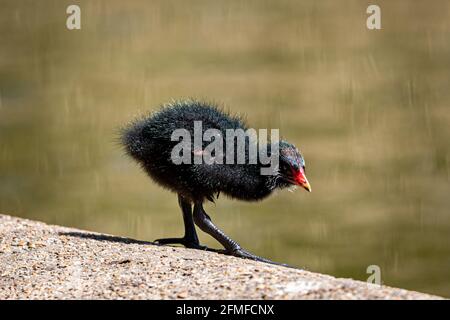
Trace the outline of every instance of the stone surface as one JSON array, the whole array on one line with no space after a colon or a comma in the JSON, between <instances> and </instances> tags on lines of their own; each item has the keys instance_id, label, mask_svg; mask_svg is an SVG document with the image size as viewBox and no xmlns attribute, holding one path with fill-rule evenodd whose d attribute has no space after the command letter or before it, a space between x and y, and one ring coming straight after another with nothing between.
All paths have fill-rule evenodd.
<instances>
[{"instance_id":1,"label":"stone surface","mask_svg":"<svg viewBox=\"0 0 450 320\"><path fill-rule=\"evenodd\" d=\"M329 276L292 268L278 266L227 256L219 253L156 245L147 242L46 224L4 215L0 215L0 299L438 299L438 297L411 291L369 284L349 279L339 279Z\"/></svg>"}]
</instances>

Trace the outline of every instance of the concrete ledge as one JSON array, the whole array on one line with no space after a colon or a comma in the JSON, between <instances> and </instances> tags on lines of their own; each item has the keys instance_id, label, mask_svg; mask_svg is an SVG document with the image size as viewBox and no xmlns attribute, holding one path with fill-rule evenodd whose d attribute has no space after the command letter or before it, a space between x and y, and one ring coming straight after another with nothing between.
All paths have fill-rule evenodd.
<instances>
[{"instance_id":1,"label":"concrete ledge","mask_svg":"<svg viewBox=\"0 0 450 320\"><path fill-rule=\"evenodd\" d=\"M439 297L395 288L375 286L349 279L338 279L330 276L289 268L240 259L216 253L188 249L157 246L151 243L46 224L4 215L0 215L0 299L440 299Z\"/></svg>"}]
</instances>

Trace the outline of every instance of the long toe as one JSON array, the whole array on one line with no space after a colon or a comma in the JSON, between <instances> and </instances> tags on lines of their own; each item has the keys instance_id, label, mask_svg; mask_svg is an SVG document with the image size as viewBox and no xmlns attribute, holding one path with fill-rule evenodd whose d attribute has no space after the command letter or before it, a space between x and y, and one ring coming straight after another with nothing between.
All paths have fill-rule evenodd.
<instances>
[{"instance_id":1,"label":"long toe","mask_svg":"<svg viewBox=\"0 0 450 320\"><path fill-rule=\"evenodd\" d=\"M154 243L161 245L176 244L180 244L187 248L202 250L208 250L208 247L200 245L198 241L187 239L183 237L184 238L166 238L158 239L154 240Z\"/></svg>"},{"instance_id":2,"label":"long toe","mask_svg":"<svg viewBox=\"0 0 450 320\"><path fill-rule=\"evenodd\" d=\"M173 244L180 244L184 245L186 241L185 240L184 238L160 238L162 239L157 239L153 241L155 243L160 245Z\"/></svg>"},{"instance_id":3,"label":"long toe","mask_svg":"<svg viewBox=\"0 0 450 320\"><path fill-rule=\"evenodd\" d=\"M286 266L286 265L278 263L262 257L260 257L249 252L241 248L239 248L230 253L231 255L242 258L253 260L266 263L278 265Z\"/></svg>"}]
</instances>

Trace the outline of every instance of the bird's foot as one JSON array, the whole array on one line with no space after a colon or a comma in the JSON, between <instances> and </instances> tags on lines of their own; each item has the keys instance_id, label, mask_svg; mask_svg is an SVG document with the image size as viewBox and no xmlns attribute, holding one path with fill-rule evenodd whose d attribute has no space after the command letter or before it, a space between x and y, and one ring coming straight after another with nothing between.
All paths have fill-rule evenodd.
<instances>
[{"instance_id":1,"label":"bird's foot","mask_svg":"<svg viewBox=\"0 0 450 320\"><path fill-rule=\"evenodd\" d=\"M234 256L246 259L248 259L256 261L263 262L271 264L286 266L286 265L278 263L262 257L260 257L249 252L241 248L237 248L232 251L228 253Z\"/></svg>"},{"instance_id":2,"label":"bird's foot","mask_svg":"<svg viewBox=\"0 0 450 320\"><path fill-rule=\"evenodd\" d=\"M180 244L188 248L201 250L205 250L209 249L205 246L201 246L199 242L194 240L195 239L189 239L184 237L182 238L166 238L158 239L154 240L154 243L161 245L172 244Z\"/></svg>"}]
</instances>

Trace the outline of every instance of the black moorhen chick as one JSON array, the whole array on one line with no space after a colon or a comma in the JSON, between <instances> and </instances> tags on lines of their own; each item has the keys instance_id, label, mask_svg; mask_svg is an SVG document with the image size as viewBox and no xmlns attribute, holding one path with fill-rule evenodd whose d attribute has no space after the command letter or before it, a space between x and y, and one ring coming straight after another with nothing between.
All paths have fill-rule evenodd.
<instances>
[{"instance_id":1,"label":"black moorhen chick","mask_svg":"<svg viewBox=\"0 0 450 320\"><path fill-rule=\"evenodd\" d=\"M222 193L232 198L248 201L255 201L264 199L276 189L288 188L297 185L311 191L308 181L305 176L305 161L295 146L284 141L277 141L279 162L272 175L262 175L260 169L268 166L261 163L259 159L250 165L248 152L245 153L246 164L194 164L175 164L171 158L172 150L180 141L172 141L171 136L175 129L185 129L193 135L194 131L194 121L201 121L203 134L209 128L219 129L224 137L227 129L248 129L240 117L229 115L215 106L199 101L188 100L175 102L165 106L159 111L145 118L137 120L122 130L122 141L127 153L137 161L153 180L162 186L178 194L178 201L183 214L185 233L183 238L169 238L155 240L161 244L181 244L190 248L206 248L200 245L195 228L194 223L202 230L209 234L222 244L228 253L235 256L268 262L272 262L256 256L244 250L235 242L214 225L202 206L205 200L214 201L214 197ZM266 147L267 154L271 154L272 147L269 143ZM244 149L248 151L249 142L247 138ZM202 151L205 147L205 142L202 142Z\"/></svg>"}]
</instances>

